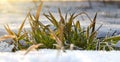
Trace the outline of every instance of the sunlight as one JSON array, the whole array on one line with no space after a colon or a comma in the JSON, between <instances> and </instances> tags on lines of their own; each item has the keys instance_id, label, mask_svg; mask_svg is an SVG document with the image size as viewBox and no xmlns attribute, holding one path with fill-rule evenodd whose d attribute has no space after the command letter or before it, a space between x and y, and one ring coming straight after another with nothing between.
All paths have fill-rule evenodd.
<instances>
[{"instance_id":1,"label":"sunlight","mask_svg":"<svg viewBox=\"0 0 120 62\"><path fill-rule=\"evenodd\" d=\"M87 1L85 0L0 0L0 3L13 2L23 2L36 1Z\"/></svg>"},{"instance_id":2,"label":"sunlight","mask_svg":"<svg viewBox=\"0 0 120 62\"><path fill-rule=\"evenodd\" d=\"M7 0L0 0L0 8L6 8L7 9L12 7L9 1Z\"/></svg>"},{"instance_id":3,"label":"sunlight","mask_svg":"<svg viewBox=\"0 0 120 62\"><path fill-rule=\"evenodd\" d=\"M0 4L3 4L9 2L6 0L0 0Z\"/></svg>"}]
</instances>

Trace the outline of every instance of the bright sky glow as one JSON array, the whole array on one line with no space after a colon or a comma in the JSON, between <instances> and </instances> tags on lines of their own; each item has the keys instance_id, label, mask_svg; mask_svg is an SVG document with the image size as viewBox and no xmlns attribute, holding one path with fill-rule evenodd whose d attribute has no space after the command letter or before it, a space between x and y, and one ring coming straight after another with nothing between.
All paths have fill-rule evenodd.
<instances>
[{"instance_id":1,"label":"bright sky glow","mask_svg":"<svg viewBox=\"0 0 120 62\"><path fill-rule=\"evenodd\" d=\"M85 0L0 0L0 2L23 2L36 1L87 1Z\"/></svg>"},{"instance_id":2,"label":"bright sky glow","mask_svg":"<svg viewBox=\"0 0 120 62\"><path fill-rule=\"evenodd\" d=\"M0 3L9 2L23 2L36 1L90 1L88 0L0 0ZM107 1L120 1L118 0L104 0ZM92 1L104 1L102 0L89 0Z\"/></svg>"}]
</instances>

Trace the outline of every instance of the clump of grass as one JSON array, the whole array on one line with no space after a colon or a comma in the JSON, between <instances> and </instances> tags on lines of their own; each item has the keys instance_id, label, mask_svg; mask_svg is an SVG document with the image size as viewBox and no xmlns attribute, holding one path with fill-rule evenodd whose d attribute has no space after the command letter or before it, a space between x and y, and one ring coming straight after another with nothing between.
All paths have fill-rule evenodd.
<instances>
[{"instance_id":1,"label":"clump of grass","mask_svg":"<svg viewBox=\"0 0 120 62\"><path fill-rule=\"evenodd\" d=\"M34 35L33 33L32 35L35 41L39 43L43 43L45 46L45 48L54 48L54 46L52 45L55 45L58 49L74 49L91 50L110 50L114 49L113 45L109 45L108 43L115 44L119 39L120 41L120 36L106 37L103 39L97 39L97 35L98 31L101 27L102 25L98 28L96 29L95 27L96 23L97 13L96 13L94 18L93 19L93 20L89 17L87 13L83 12L82 12L78 14L72 13L74 14L69 15L69 18L67 12L65 16L63 16L61 11L62 10L58 9L58 13L59 13L60 20L57 20L54 15L50 12L47 14L44 13L43 15L53 24L51 25L45 25L41 23L38 19L32 18L32 15L30 15L31 19L33 22L31 23L31 27L37 27L37 30L36 28L32 28L32 34L34 31ZM75 22L75 18L83 14L84 14L88 17L91 22L87 28L85 29L82 28L79 20ZM33 23L36 23L32 20L34 19L37 20L38 23L39 24L32 24ZM54 28L49 28L52 26L54 26ZM72 48L71 47L72 44ZM38 26L35 26L36 25Z\"/></svg>"},{"instance_id":2,"label":"clump of grass","mask_svg":"<svg viewBox=\"0 0 120 62\"><path fill-rule=\"evenodd\" d=\"M39 21L40 12L42 8L42 4L40 4L38 9L36 13L36 16L34 16L30 14L29 15L29 22L31 27L31 31L30 34L32 38L33 41L35 41L35 44L41 43L44 44L43 48L53 48L53 45L51 45L55 43L55 41L54 40L50 38L50 33L46 31L50 30L48 29L49 25L46 26Z\"/></svg>"},{"instance_id":3,"label":"clump of grass","mask_svg":"<svg viewBox=\"0 0 120 62\"><path fill-rule=\"evenodd\" d=\"M96 25L97 12L95 15L93 19L93 20L89 17L87 13L83 12L76 14L77 13L73 13L69 15L68 16L67 12L65 16L63 16L61 11L59 8L58 11L60 19L61 20L57 20L54 15L50 12L48 14L44 13L43 15L53 24L51 25L46 25L42 24L42 23L39 18L40 18L40 14L42 7L43 2L42 1L40 5L39 5L35 16L33 15L29 12L27 16L23 22L18 30L18 33L13 32L9 27L8 25L5 25L5 28L8 33L11 36L5 37L0 38L2 40L4 40L8 38L13 38L14 42L13 42L15 46L15 51L19 50L26 49L28 48L27 52L24 54L26 54L31 50L37 48L39 49L40 48L58 49L63 49L61 50L69 49L74 50L78 49L81 50L113 50L114 48L115 47L111 44L115 44L119 39L120 41L120 36L116 36L108 37L106 35L106 37L102 39L98 39L97 36L98 31L101 27L101 26L98 28L95 27ZM79 20L77 22L75 18L79 17L79 16L83 14L84 14L88 17L91 22L90 23L86 29L83 29ZM29 18L29 22L31 27L30 29L31 29L28 33L25 29L24 33L22 33L24 24L26 20L26 18ZM28 46L26 47L24 47L19 41L21 40L25 40L25 41ZM54 28L49 28L52 26L54 26Z\"/></svg>"},{"instance_id":4,"label":"clump of grass","mask_svg":"<svg viewBox=\"0 0 120 62\"><path fill-rule=\"evenodd\" d=\"M54 32L58 37L59 38L61 39L62 43L63 44L65 48L69 48L71 44L74 44L74 48L76 49L89 50L95 50L95 48L97 40L96 38L97 30L95 30L95 25L96 21L97 13L96 14L93 20L93 22L85 12L80 13L75 15L75 13L71 14L69 18L66 16L68 16L67 13L65 17L63 17L61 12L60 9L58 9L60 18L60 21L56 20L54 16L53 16L51 12L50 11L48 15L46 14L43 15L47 18L48 18L49 21L53 24L55 28L53 30ZM90 20L91 22L89 26L88 26L86 30L82 29L81 24L80 26L80 21L76 21L76 23L74 22L76 17L77 17L82 14L86 14Z\"/></svg>"},{"instance_id":5,"label":"clump of grass","mask_svg":"<svg viewBox=\"0 0 120 62\"><path fill-rule=\"evenodd\" d=\"M5 36L2 38L5 40L4 38L6 38L6 39L11 37L13 40L13 44L15 45L14 50L15 51L19 50L24 49L24 46L21 45L20 40L22 40L26 37L26 33L22 33L25 22L28 16L29 15L27 15L22 23L19 28L17 33L11 30L9 26L10 25L4 25L5 28L8 34L7 37Z\"/></svg>"}]
</instances>

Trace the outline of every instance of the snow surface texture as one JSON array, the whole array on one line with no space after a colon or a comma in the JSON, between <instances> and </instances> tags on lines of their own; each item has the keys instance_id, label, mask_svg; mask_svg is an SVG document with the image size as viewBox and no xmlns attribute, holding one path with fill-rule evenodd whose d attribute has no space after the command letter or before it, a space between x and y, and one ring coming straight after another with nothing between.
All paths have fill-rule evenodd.
<instances>
[{"instance_id":1,"label":"snow surface texture","mask_svg":"<svg viewBox=\"0 0 120 62\"><path fill-rule=\"evenodd\" d=\"M11 52L14 47L14 45L10 45L9 43L2 41L0 43L0 52Z\"/></svg>"},{"instance_id":2,"label":"snow surface texture","mask_svg":"<svg viewBox=\"0 0 120 62\"><path fill-rule=\"evenodd\" d=\"M4 53L0 53L0 62L117 62L119 61L120 51L112 51L108 52L104 51L81 51L75 50L77 51L73 50L73 51L68 50L65 52L60 51L56 50L44 49L42 49L38 51L32 51L30 52L26 55L24 55L25 51L21 51L23 52L19 51L14 53L7 53L9 52Z\"/></svg>"}]
</instances>

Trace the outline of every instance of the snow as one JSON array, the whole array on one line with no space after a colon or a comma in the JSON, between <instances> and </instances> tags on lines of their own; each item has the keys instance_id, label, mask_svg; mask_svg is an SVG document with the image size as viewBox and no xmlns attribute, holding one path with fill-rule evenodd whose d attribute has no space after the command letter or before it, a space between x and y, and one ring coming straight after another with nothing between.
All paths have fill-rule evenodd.
<instances>
[{"instance_id":1,"label":"snow","mask_svg":"<svg viewBox=\"0 0 120 62\"><path fill-rule=\"evenodd\" d=\"M59 50L45 49L41 49L38 51L32 51L30 52L26 55L24 55L25 51L19 51L14 53L4 52L5 53L1 52L0 55L0 62L9 62L7 61L12 62L118 62L119 60L120 55L120 51L87 51L83 50L85 51L80 50L82 51L78 50L66 50L66 52L61 51Z\"/></svg>"},{"instance_id":2,"label":"snow","mask_svg":"<svg viewBox=\"0 0 120 62\"><path fill-rule=\"evenodd\" d=\"M115 46L116 47L120 47L120 41L118 41Z\"/></svg>"},{"instance_id":3,"label":"snow","mask_svg":"<svg viewBox=\"0 0 120 62\"><path fill-rule=\"evenodd\" d=\"M11 52L14 47L14 45L10 45L9 43L2 41L0 43L0 52Z\"/></svg>"}]
</instances>

